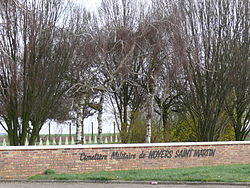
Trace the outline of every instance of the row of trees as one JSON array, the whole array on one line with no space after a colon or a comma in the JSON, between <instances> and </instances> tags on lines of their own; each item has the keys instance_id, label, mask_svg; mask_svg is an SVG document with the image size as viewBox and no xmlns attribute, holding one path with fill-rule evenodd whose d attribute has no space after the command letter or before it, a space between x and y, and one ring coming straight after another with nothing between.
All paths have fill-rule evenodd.
<instances>
[{"instance_id":1,"label":"row of trees","mask_svg":"<svg viewBox=\"0 0 250 188\"><path fill-rule=\"evenodd\" d=\"M250 108L250 66L250 5L248 0L185 0L164 0L143 2L138 0L103 0L97 12L91 13L79 6L62 0L2 0L0 6L0 116L4 122L2 125L8 134L10 145L23 145L29 134L29 144L34 144L45 121L50 117L58 120L75 119L77 127L77 141L81 143L84 118L97 113L98 121L99 142L101 142L102 126L102 116L104 104L110 103L119 128L122 142L134 142L171 141L179 135L184 138L176 140L183 141L215 141L221 139L228 131L233 130L235 140L244 140L249 132ZM184 130L186 134L178 134Z\"/></svg>"}]
</instances>

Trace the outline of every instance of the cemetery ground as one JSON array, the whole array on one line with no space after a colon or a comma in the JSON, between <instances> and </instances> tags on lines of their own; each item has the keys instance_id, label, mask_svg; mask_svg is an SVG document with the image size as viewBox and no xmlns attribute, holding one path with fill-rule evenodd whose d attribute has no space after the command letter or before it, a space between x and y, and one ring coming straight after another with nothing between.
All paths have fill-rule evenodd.
<instances>
[{"instance_id":1,"label":"cemetery ground","mask_svg":"<svg viewBox=\"0 0 250 188\"><path fill-rule=\"evenodd\" d=\"M182 168L173 169L155 170L132 170L126 171L96 172L80 174L58 174L51 169L47 170L44 175L37 175L29 178L32 180L78 180L84 180L109 181L179 181L177 182L184 181L215 182L250 182L250 164L241 165L230 165L218 166L204 167Z\"/></svg>"},{"instance_id":2,"label":"cemetery ground","mask_svg":"<svg viewBox=\"0 0 250 188\"><path fill-rule=\"evenodd\" d=\"M69 140L70 143L72 137L75 137L75 134L70 134L72 135L66 134L54 134L48 135L48 134L39 135L42 140L44 145L46 143L47 139L51 138L50 139L50 143L52 144L52 140L54 139L56 140L56 144L58 144L61 136L62 141L62 145L66 144L65 143L65 138L67 137ZM113 140L116 137L114 136L119 134L108 133L104 133L102 134L103 140L103 142L105 142L105 138L107 138L108 142L110 141L110 137L113 137ZM86 138L87 143L89 143L90 142L88 141L93 139L93 137L97 137L97 134L93 134L89 133L84 135ZM8 140L8 136L6 135L0 135L0 146L3 146L3 140ZM250 134L246 137L245 141L250 141ZM36 143L38 146L39 144L39 138ZM115 143L115 140L114 140L111 142L114 143ZM7 144L8 146L8 141Z\"/></svg>"},{"instance_id":3,"label":"cemetery ground","mask_svg":"<svg viewBox=\"0 0 250 188\"><path fill-rule=\"evenodd\" d=\"M68 140L68 144L72 145L72 139L73 139L75 143L75 139L76 135L74 134L50 134L52 135L46 134L41 134L36 142L36 145L40 145L40 144L42 140L42 145L46 145L46 143L49 140L50 145L67 145L66 143L66 139ZM102 136L103 143L110 143L108 144L116 143L120 143L118 139L118 141L115 140L116 138L119 139L118 134L108 133L103 133ZM89 134L84 134L85 140L85 144L96 144L94 140L95 139L96 141L98 134L94 134L88 133ZM6 134L2 134L1 136L0 134L0 146L4 146L4 141L5 141L7 146L9 146L8 140L8 136ZM60 144L60 140L61 140L61 144ZM111 139L112 136L112 141ZM54 142L56 143L53 143Z\"/></svg>"}]
</instances>

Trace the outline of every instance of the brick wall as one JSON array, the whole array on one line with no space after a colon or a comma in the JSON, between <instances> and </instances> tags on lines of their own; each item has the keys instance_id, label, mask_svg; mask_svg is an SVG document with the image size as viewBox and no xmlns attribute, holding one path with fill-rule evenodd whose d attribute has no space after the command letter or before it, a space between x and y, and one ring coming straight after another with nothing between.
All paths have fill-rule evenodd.
<instances>
[{"instance_id":1,"label":"brick wall","mask_svg":"<svg viewBox=\"0 0 250 188\"><path fill-rule=\"evenodd\" d=\"M133 169L161 169L200 166L204 166L230 164L250 164L250 141L246 141L244 142L220 142L186 143L148 144L131 144L101 145L87 145L65 146L47 146L4 147L0 147L0 178L17 179L24 179L37 174L41 174L48 169L53 169L58 173L80 173L94 171L128 170Z\"/></svg>"}]
</instances>

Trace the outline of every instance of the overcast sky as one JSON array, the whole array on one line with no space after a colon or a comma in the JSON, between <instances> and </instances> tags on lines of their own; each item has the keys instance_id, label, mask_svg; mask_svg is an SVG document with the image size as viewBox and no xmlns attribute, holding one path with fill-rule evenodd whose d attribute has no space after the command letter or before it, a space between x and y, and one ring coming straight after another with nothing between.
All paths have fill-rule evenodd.
<instances>
[{"instance_id":1,"label":"overcast sky","mask_svg":"<svg viewBox=\"0 0 250 188\"><path fill-rule=\"evenodd\" d=\"M106 112L104 112L103 117L103 132L106 133L113 133L113 124L114 120L112 115L110 113ZM72 2L81 4L86 7L87 10L92 11L96 11L99 6L100 6L101 2L101 0L71 0ZM52 121L51 124L51 133L54 134L67 134L69 133L68 126L65 126L65 124L60 124ZM85 119L84 122L85 126L84 127L84 132L87 133L91 133L91 127L92 121L94 124L94 133L97 133L97 119L96 115L90 117ZM43 127L41 131L41 134L48 134L48 132L49 122L47 121ZM0 134L3 133L7 134L6 133L0 125ZM75 133L75 126L72 126L72 133ZM116 131L117 132L118 132L117 128Z\"/></svg>"},{"instance_id":2,"label":"overcast sky","mask_svg":"<svg viewBox=\"0 0 250 188\"><path fill-rule=\"evenodd\" d=\"M101 0L71 0L74 2L79 3L84 5L88 10L93 11L97 10L97 7L100 6Z\"/></svg>"}]
</instances>

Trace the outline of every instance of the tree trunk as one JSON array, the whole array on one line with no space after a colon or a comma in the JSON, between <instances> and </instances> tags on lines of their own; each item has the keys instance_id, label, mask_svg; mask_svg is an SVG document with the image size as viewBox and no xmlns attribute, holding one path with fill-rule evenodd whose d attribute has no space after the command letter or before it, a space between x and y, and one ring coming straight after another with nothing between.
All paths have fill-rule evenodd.
<instances>
[{"instance_id":1,"label":"tree trunk","mask_svg":"<svg viewBox=\"0 0 250 188\"><path fill-rule=\"evenodd\" d=\"M151 143L151 136L152 120L154 108L154 96L153 92L151 93L149 93L148 96L147 116L146 121L146 143Z\"/></svg>"},{"instance_id":2,"label":"tree trunk","mask_svg":"<svg viewBox=\"0 0 250 188\"><path fill-rule=\"evenodd\" d=\"M9 144L10 146L14 146L15 145L14 134L14 130L12 128L11 121L5 120L6 123L8 128L8 138Z\"/></svg>"},{"instance_id":3,"label":"tree trunk","mask_svg":"<svg viewBox=\"0 0 250 188\"><path fill-rule=\"evenodd\" d=\"M84 144L83 135L82 137L84 128L83 126L84 116L83 110L84 111L85 98L83 95L82 97L76 106L77 110L76 108L77 114L76 131L76 144L82 144L80 143Z\"/></svg>"},{"instance_id":4,"label":"tree trunk","mask_svg":"<svg viewBox=\"0 0 250 188\"><path fill-rule=\"evenodd\" d=\"M23 121L22 126L22 132L20 136L20 145L25 145L25 143L28 131L29 126L29 122L28 119L25 119L25 121Z\"/></svg>"},{"instance_id":5,"label":"tree trunk","mask_svg":"<svg viewBox=\"0 0 250 188\"><path fill-rule=\"evenodd\" d=\"M103 97L102 95L99 103L100 107L100 108L98 112L98 118L97 116L98 126L98 135L97 140L98 144L102 143L102 122L103 108Z\"/></svg>"},{"instance_id":6,"label":"tree trunk","mask_svg":"<svg viewBox=\"0 0 250 188\"><path fill-rule=\"evenodd\" d=\"M82 130L83 118L82 114L83 115L81 111L83 110L81 109L79 109L77 113L77 117L76 128L76 144L81 144L82 138Z\"/></svg>"},{"instance_id":7,"label":"tree trunk","mask_svg":"<svg viewBox=\"0 0 250 188\"><path fill-rule=\"evenodd\" d=\"M39 128L37 124L38 123L32 122L32 127L33 127L30 137L29 141L29 145L35 145L36 141L39 141L38 137L39 139Z\"/></svg>"}]
</instances>

